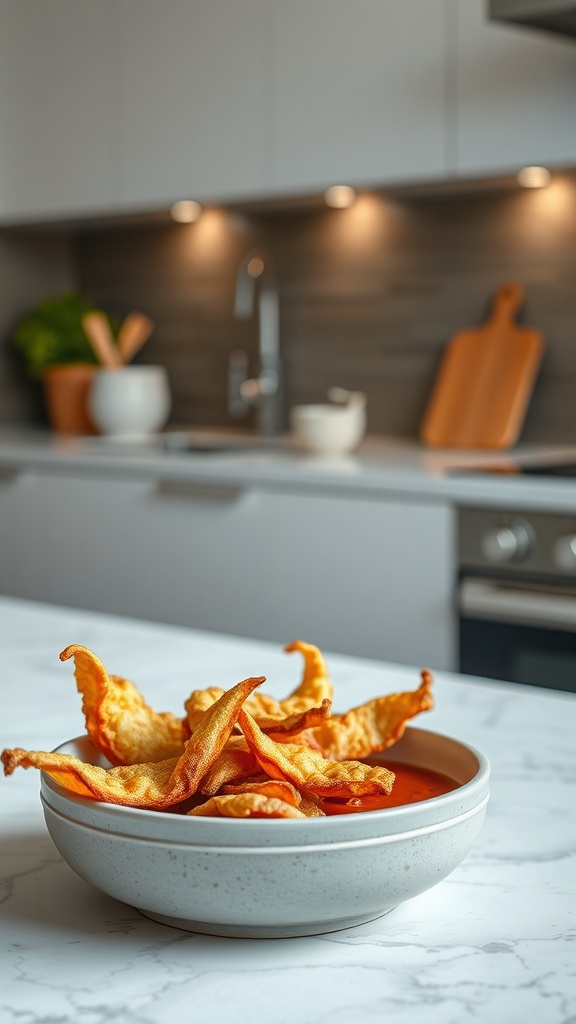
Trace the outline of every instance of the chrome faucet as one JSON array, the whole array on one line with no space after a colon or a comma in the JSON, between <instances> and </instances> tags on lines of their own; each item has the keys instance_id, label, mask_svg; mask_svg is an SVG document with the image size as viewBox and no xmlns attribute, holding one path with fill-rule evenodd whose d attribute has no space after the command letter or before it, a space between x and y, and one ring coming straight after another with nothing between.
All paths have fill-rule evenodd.
<instances>
[{"instance_id":1,"label":"chrome faucet","mask_svg":"<svg viewBox=\"0 0 576 1024\"><path fill-rule=\"evenodd\" d=\"M234 416L246 415L251 407L256 407L258 432L262 435L272 435L281 432L283 426L282 417L282 378L280 352L278 291L274 272L269 255L260 251L250 251L244 258L238 270L236 283L235 316L242 319L251 317L255 310L257 292L259 373L256 377L248 378L248 354L243 350L235 350L231 353L229 369L229 413Z\"/></svg>"}]
</instances>

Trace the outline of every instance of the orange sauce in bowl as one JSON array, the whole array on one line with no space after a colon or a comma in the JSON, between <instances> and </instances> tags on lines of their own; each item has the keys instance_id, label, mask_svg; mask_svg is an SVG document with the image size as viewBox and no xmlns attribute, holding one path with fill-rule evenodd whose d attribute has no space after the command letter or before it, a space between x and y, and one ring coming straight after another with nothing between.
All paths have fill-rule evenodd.
<instances>
[{"instance_id":1,"label":"orange sauce in bowl","mask_svg":"<svg viewBox=\"0 0 576 1024\"><path fill-rule=\"evenodd\" d=\"M324 798L317 802L326 815L346 814L394 807L430 799L458 788L460 784L450 777L442 773L408 764L386 761L383 766L396 774L391 794L387 795L365 796L342 800Z\"/></svg>"}]
</instances>

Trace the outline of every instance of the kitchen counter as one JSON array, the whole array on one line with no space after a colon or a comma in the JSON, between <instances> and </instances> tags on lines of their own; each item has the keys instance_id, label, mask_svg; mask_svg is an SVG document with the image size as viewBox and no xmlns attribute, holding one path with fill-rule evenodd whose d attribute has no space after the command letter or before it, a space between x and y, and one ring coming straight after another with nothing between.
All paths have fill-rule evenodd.
<instances>
[{"instance_id":1,"label":"kitchen counter","mask_svg":"<svg viewBox=\"0 0 576 1024\"><path fill-rule=\"evenodd\" d=\"M465 860L446 880L372 924L317 937L280 940L233 940L191 934L156 924L80 881L57 854L44 825L39 796L39 774L32 770L2 780L3 983L1 1001L3 1022L50 1021L98 1024L114 1020L144 1024L168 1024L189 1018L239 1024L260 1020L277 1024L352 1024L380 1020L458 1024L476 1021L562 1023L575 1018L576 992L572 937L576 885L574 820L576 696L436 673L436 709L418 718L417 725L454 736L481 749L492 762L491 801L480 838ZM57 655L68 643L82 643L95 651L111 671L133 678L153 707L179 711L184 695L197 686L231 685L249 674L266 674L268 692L283 697L296 685L299 667L275 645L15 600L0 597L0 678L2 682L2 745L49 749L84 730L71 664L61 665ZM373 696L417 685L418 669L325 653L336 690L335 711Z\"/></svg>"},{"instance_id":2,"label":"kitchen counter","mask_svg":"<svg viewBox=\"0 0 576 1024\"><path fill-rule=\"evenodd\" d=\"M101 437L79 438L53 435L46 432L3 428L0 432L0 475L27 468L56 470L68 473L103 474L121 479L151 477L174 483L196 481L203 483L284 488L349 494L401 496L463 504L480 504L497 507L576 512L576 480L514 476L515 464L576 458L576 445L521 446L508 453L455 450L449 451L428 449L414 442L368 436L357 452L347 457L324 458L299 452L286 436L264 446L257 437L253 448L195 454L164 450L162 443L133 443ZM251 440L244 435L221 432L195 431L193 436L200 441L226 442L230 439ZM474 470L487 465L500 465L502 472L496 475L481 475Z\"/></svg>"}]
</instances>

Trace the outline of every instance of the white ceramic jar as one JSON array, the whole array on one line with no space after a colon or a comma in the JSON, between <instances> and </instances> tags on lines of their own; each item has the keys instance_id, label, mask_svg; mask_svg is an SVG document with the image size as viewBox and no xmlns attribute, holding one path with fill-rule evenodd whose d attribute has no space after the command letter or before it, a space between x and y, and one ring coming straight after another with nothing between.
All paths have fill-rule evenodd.
<instances>
[{"instance_id":1,"label":"white ceramic jar","mask_svg":"<svg viewBox=\"0 0 576 1024\"><path fill-rule=\"evenodd\" d=\"M159 365L129 365L119 368L101 369L96 372L90 391L89 406L94 423L104 435L126 438L145 437L163 428L167 421L171 406L171 396L166 368Z\"/></svg>"}]
</instances>

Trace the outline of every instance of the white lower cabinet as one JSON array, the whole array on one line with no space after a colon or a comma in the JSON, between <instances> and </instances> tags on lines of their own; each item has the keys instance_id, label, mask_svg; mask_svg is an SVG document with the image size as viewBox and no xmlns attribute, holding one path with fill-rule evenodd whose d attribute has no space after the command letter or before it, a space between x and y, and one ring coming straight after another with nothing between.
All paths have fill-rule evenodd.
<instances>
[{"instance_id":1,"label":"white lower cabinet","mask_svg":"<svg viewBox=\"0 0 576 1024\"><path fill-rule=\"evenodd\" d=\"M33 598L37 583L37 568L39 553L38 509L36 498L36 475L15 469L0 467L0 594L28 598Z\"/></svg>"},{"instance_id":2,"label":"white lower cabinet","mask_svg":"<svg viewBox=\"0 0 576 1024\"><path fill-rule=\"evenodd\" d=\"M329 650L441 669L454 668L454 631L452 611L452 513L449 505L265 488L83 477L46 473L36 477L39 543L34 577L27 597L285 643L300 638Z\"/></svg>"}]
</instances>

